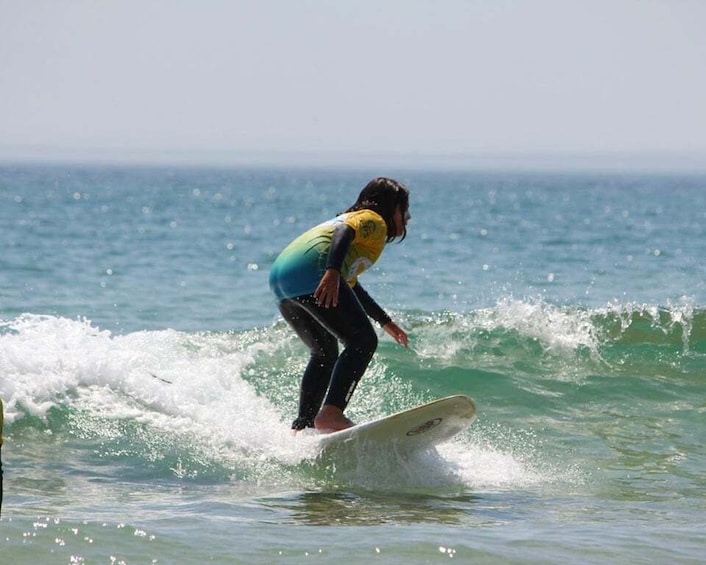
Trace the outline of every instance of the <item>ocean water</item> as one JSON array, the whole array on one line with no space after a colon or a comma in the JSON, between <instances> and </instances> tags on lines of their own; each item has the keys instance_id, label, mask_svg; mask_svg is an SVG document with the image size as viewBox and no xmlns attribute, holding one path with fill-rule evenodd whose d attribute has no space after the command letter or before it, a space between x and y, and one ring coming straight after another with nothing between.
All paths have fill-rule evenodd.
<instances>
[{"instance_id":1,"label":"ocean water","mask_svg":"<svg viewBox=\"0 0 706 565\"><path fill-rule=\"evenodd\" d=\"M238 169L4 165L0 170L0 395L5 404L4 499L0 524L0 563L443 563L702 563L706 552L706 309L706 176L677 174L549 173L376 170ZM349 417L360 422L445 395L464 393L475 399L479 417L466 432L435 450L404 461L389 453L368 453L339 464L318 460L314 435L290 436L305 351L279 317L267 286L267 269L282 246L302 230L346 208L371 176L392 175L410 186L412 219L405 242L390 244L363 284L410 333L410 347L404 350L382 334L379 349L350 406Z\"/></svg>"}]
</instances>

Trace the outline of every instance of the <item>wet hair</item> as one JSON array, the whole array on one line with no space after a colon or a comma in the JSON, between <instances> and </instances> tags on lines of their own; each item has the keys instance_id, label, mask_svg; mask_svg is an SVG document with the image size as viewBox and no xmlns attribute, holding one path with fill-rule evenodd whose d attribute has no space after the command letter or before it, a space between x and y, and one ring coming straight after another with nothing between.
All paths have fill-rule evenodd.
<instances>
[{"instance_id":1,"label":"wet hair","mask_svg":"<svg viewBox=\"0 0 706 565\"><path fill-rule=\"evenodd\" d=\"M387 241L390 242L396 238L396 228L393 217L396 209L399 204L403 217L408 210L409 206L409 191L402 183L386 177L379 177L370 181L363 189L359 195L357 201L345 212L351 212L365 209L369 209L379 214L384 220L387 226ZM406 227L405 227L400 241L406 237Z\"/></svg>"}]
</instances>

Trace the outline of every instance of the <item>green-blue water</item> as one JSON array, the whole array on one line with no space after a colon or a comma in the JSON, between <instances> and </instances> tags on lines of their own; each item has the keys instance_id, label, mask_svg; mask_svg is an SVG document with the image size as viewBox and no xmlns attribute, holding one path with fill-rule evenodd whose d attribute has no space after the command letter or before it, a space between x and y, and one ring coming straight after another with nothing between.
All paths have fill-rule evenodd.
<instances>
[{"instance_id":1,"label":"green-blue water","mask_svg":"<svg viewBox=\"0 0 706 565\"><path fill-rule=\"evenodd\" d=\"M706 511L706 289L704 285L706 177L678 175L540 174L459 172L169 169L29 166L0 168L0 395L5 403L5 495L0 522L0 563L439 563L701 563L706 552L703 530ZM301 231L350 205L367 179L380 174L394 176L410 187L412 219L405 242L390 245L364 282L367 289L410 331L408 351L383 336L377 353L348 410L352 420L363 421L445 395L463 393L475 398L479 418L458 438L410 461L383 454L335 466L316 461L315 437L289 435L306 352L278 315L266 284L268 266L284 244Z\"/></svg>"}]
</instances>

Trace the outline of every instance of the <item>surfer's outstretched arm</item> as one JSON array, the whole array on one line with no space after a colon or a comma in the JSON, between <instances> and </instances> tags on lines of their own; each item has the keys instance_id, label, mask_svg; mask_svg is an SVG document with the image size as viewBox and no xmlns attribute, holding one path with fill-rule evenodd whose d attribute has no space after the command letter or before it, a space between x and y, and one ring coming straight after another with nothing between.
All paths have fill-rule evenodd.
<instances>
[{"instance_id":1,"label":"surfer's outstretched arm","mask_svg":"<svg viewBox=\"0 0 706 565\"><path fill-rule=\"evenodd\" d=\"M407 333L394 322L390 321L383 326L384 331L394 339L397 343L406 347L408 346L408 337Z\"/></svg>"}]
</instances>

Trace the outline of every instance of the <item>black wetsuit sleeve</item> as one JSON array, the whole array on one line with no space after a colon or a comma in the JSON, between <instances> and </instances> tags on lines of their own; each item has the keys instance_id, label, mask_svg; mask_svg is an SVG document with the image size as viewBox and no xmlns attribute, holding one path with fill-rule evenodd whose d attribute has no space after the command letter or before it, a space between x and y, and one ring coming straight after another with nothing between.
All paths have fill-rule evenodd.
<instances>
[{"instance_id":1,"label":"black wetsuit sleeve","mask_svg":"<svg viewBox=\"0 0 706 565\"><path fill-rule=\"evenodd\" d=\"M391 321L391 319L388 315L374 300L364 289L358 281L352 289L368 316L383 326Z\"/></svg>"},{"instance_id":2,"label":"black wetsuit sleeve","mask_svg":"<svg viewBox=\"0 0 706 565\"><path fill-rule=\"evenodd\" d=\"M355 230L347 224L341 224L336 227L332 236L332 240L327 259L326 268L332 268L341 271L345 257L355 236ZM352 289L366 313L370 317L383 326L392 320L387 314L374 300L365 290L358 281Z\"/></svg>"},{"instance_id":3,"label":"black wetsuit sleeve","mask_svg":"<svg viewBox=\"0 0 706 565\"><path fill-rule=\"evenodd\" d=\"M339 224L334 231L327 259L326 268L332 268L341 271L345 257L355 236L355 230L347 224Z\"/></svg>"}]
</instances>

